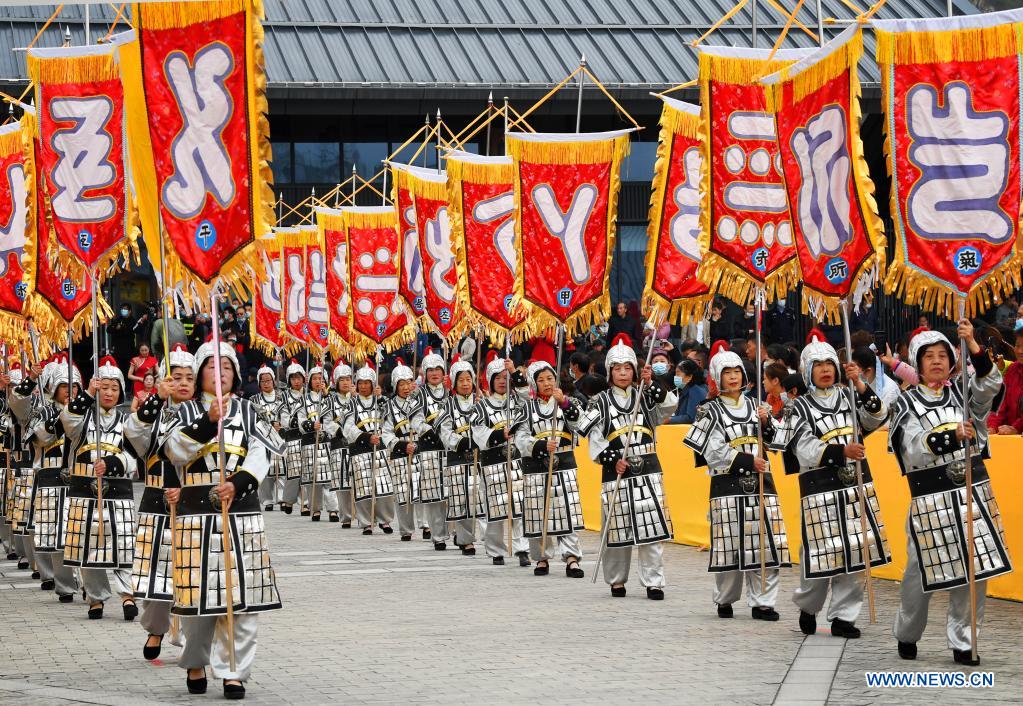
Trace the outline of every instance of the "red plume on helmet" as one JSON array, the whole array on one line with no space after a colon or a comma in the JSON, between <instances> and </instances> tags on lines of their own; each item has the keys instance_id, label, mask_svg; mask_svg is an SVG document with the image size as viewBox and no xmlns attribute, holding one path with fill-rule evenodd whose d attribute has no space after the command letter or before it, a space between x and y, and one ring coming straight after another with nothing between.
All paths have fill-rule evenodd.
<instances>
[{"instance_id":1,"label":"red plume on helmet","mask_svg":"<svg viewBox=\"0 0 1023 706\"><path fill-rule=\"evenodd\" d=\"M452 356L450 363L453 364L461 361L461 355L457 353Z\"/></svg>"},{"instance_id":2,"label":"red plume on helmet","mask_svg":"<svg viewBox=\"0 0 1023 706\"><path fill-rule=\"evenodd\" d=\"M729 351L730 347L727 341L723 340L718 340L712 344L709 355L708 360L712 359L716 354Z\"/></svg>"},{"instance_id":3,"label":"red plume on helmet","mask_svg":"<svg viewBox=\"0 0 1023 706\"><path fill-rule=\"evenodd\" d=\"M396 364L396 366L405 366L407 367L405 362L402 357L398 356L395 358Z\"/></svg>"},{"instance_id":4,"label":"red plume on helmet","mask_svg":"<svg viewBox=\"0 0 1023 706\"><path fill-rule=\"evenodd\" d=\"M423 352L423 357L433 354L433 351L432 346L427 346Z\"/></svg>"},{"instance_id":5,"label":"red plume on helmet","mask_svg":"<svg viewBox=\"0 0 1023 706\"><path fill-rule=\"evenodd\" d=\"M492 349L492 350L488 352L485 362L487 366L499 357L497 351Z\"/></svg>"},{"instance_id":6,"label":"red plume on helmet","mask_svg":"<svg viewBox=\"0 0 1023 706\"><path fill-rule=\"evenodd\" d=\"M180 342L175 343L171 348L171 352L187 352L187 348L184 343Z\"/></svg>"},{"instance_id":7,"label":"red plume on helmet","mask_svg":"<svg viewBox=\"0 0 1023 706\"><path fill-rule=\"evenodd\" d=\"M813 342L826 343L827 339L824 333L818 327L813 327L808 333L806 337L805 344L808 345Z\"/></svg>"},{"instance_id":8,"label":"red plume on helmet","mask_svg":"<svg viewBox=\"0 0 1023 706\"><path fill-rule=\"evenodd\" d=\"M620 343L621 343L628 347L632 347L633 343L631 337L626 333L623 332L616 335L612 340L610 346L612 347Z\"/></svg>"},{"instance_id":9,"label":"red plume on helmet","mask_svg":"<svg viewBox=\"0 0 1023 706\"><path fill-rule=\"evenodd\" d=\"M911 340L918 335L922 333L930 330L928 326L921 326L911 332L909 339Z\"/></svg>"}]
</instances>

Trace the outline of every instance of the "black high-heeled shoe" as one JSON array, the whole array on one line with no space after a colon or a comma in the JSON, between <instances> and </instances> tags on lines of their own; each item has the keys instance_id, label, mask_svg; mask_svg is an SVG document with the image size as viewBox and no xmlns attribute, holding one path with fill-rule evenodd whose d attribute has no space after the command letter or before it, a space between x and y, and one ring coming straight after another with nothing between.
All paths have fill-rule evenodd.
<instances>
[{"instance_id":1,"label":"black high-heeled shoe","mask_svg":"<svg viewBox=\"0 0 1023 706\"><path fill-rule=\"evenodd\" d=\"M206 694L208 682L205 674L205 670L203 670L203 676L197 679L193 679L186 675L186 684L189 694Z\"/></svg>"},{"instance_id":2,"label":"black high-heeled shoe","mask_svg":"<svg viewBox=\"0 0 1023 706\"><path fill-rule=\"evenodd\" d=\"M225 680L223 684L224 698L230 700L237 700L244 699L245 695L245 688L243 683L229 683Z\"/></svg>"},{"instance_id":3,"label":"black high-heeled shoe","mask_svg":"<svg viewBox=\"0 0 1023 706\"><path fill-rule=\"evenodd\" d=\"M138 608L134 600L129 599L122 602L122 606L123 616L125 621L133 621L138 616L139 612Z\"/></svg>"},{"instance_id":4,"label":"black high-heeled shoe","mask_svg":"<svg viewBox=\"0 0 1023 706\"><path fill-rule=\"evenodd\" d=\"M159 635L149 634L143 649L143 655L145 659L151 661L160 656L162 645L163 635ZM159 643L154 646L148 644L150 639L155 638L153 637L159 638Z\"/></svg>"}]
</instances>

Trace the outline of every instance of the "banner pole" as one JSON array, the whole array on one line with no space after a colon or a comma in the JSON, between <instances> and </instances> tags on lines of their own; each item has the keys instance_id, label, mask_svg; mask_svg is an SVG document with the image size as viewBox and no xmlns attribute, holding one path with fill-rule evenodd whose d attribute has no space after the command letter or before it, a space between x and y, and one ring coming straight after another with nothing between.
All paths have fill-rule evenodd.
<instances>
[{"instance_id":1,"label":"banner pole","mask_svg":"<svg viewBox=\"0 0 1023 706\"><path fill-rule=\"evenodd\" d=\"M824 46L825 41L822 11L822 4L821 0L816 0L816 7L817 29L819 44L819 46Z\"/></svg>"},{"instance_id":2,"label":"banner pole","mask_svg":"<svg viewBox=\"0 0 1023 706\"><path fill-rule=\"evenodd\" d=\"M963 490L966 507L967 570L970 606L971 659L977 660L977 616L976 593L975 558L974 505L972 475L972 442L968 436L964 441L965 482ZM970 420L968 357L969 351L965 340L960 337L959 346L960 350L961 386L963 409L963 424ZM960 321L966 318L966 297L961 297L958 304Z\"/></svg>"},{"instance_id":3,"label":"banner pole","mask_svg":"<svg viewBox=\"0 0 1023 706\"><path fill-rule=\"evenodd\" d=\"M581 55L580 60L577 81L578 86L577 93L577 102L576 121L575 132L580 133L581 123L583 89L585 78L585 72L586 62L585 55Z\"/></svg>"},{"instance_id":4,"label":"banner pole","mask_svg":"<svg viewBox=\"0 0 1023 706\"><path fill-rule=\"evenodd\" d=\"M751 18L751 47L756 48L758 43L758 0L750 0Z\"/></svg>"},{"instance_id":5,"label":"banner pole","mask_svg":"<svg viewBox=\"0 0 1023 706\"><path fill-rule=\"evenodd\" d=\"M490 157L491 145L491 121L488 119L485 135L485 155ZM490 118L494 107L493 100L493 92L491 91L488 96L487 113L487 117Z\"/></svg>"},{"instance_id":6,"label":"banner pole","mask_svg":"<svg viewBox=\"0 0 1023 706\"><path fill-rule=\"evenodd\" d=\"M540 553L541 561L546 556L546 542L548 531L548 525L554 466L558 451L557 445L555 451L549 454L547 478L546 478ZM556 389L560 389L560 376L564 344L565 329L564 324L559 324L556 335L558 345L556 362L555 383ZM551 438L556 440L557 407L551 417Z\"/></svg>"},{"instance_id":7,"label":"banner pole","mask_svg":"<svg viewBox=\"0 0 1023 706\"><path fill-rule=\"evenodd\" d=\"M762 341L762 325L763 303L765 292L764 288L756 288L755 293L755 326L756 348L755 364L756 386L756 398L755 403L757 418L757 455L766 459L766 455L763 444L763 425L759 417L759 410L762 398L763 364ZM759 544L761 592L766 593L766 506L764 488L764 473L758 473L759 519Z\"/></svg>"}]
</instances>

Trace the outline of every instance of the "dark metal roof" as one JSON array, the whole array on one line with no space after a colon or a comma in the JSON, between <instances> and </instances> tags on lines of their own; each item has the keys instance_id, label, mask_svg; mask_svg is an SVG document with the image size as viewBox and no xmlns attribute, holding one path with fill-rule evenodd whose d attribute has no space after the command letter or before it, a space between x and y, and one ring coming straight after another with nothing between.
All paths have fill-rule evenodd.
<instances>
[{"instance_id":1,"label":"dark metal roof","mask_svg":"<svg viewBox=\"0 0 1023 706\"><path fill-rule=\"evenodd\" d=\"M612 88L648 90L683 82L696 76L696 56L689 44L735 4L730 0L265 0L267 17L265 53L271 94L285 95L310 89L484 89L490 86L530 89L553 85L574 68L583 54L595 75ZM7 49L26 46L53 11L53 6L0 6L0 82L25 82L24 53ZM84 8L68 4L38 42L39 46L59 46L65 26L71 30L73 44L84 43ZM881 18L940 16L946 12L945 0L890 0L876 15ZM709 39L708 43L750 46L751 14L749 4ZM766 0L759 0L760 46L765 46L777 36L785 22ZM107 4L91 6L93 40L105 33L114 13ZM878 80L871 32L865 32L866 57L861 66L861 79L869 84ZM854 14L839 0L823 0L823 16L849 20ZM788 34L786 46L805 47L814 45L809 37L794 27ZM798 18L815 31L814 3L806 2ZM967 0L954 0L959 14L977 12ZM839 32L842 24L826 28L826 37Z\"/></svg>"}]
</instances>

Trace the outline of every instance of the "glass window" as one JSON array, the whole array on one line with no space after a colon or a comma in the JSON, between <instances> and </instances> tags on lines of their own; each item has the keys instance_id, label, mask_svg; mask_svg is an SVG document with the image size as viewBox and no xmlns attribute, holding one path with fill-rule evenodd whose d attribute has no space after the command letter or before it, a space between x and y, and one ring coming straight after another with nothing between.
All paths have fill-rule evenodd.
<instances>
[{"instance_id":1,"label":"glass window","mask_svg":"<svg viewBox=\"0 0 1023 706\"><path fill-rule=\"evenodd\" d=\"M274 142L271 144L272 152L272 163L271 163L275 184L286 184L292 182L292 167L291 142Z\"/></svg>"},{"instance_id":2,"label":"glass window","mask_svg":"<svg viewBox=\"0 0 1023 706\"><path fill-rule=\"evenodd\" d=\"M345 180L350 177L353 165L356 167L358 175L364 179L368 179L379 172L382 168L382 161L388 157L388 142L360 142L358 143L344 143L343 148L342 176Z\"/></svg>"},{"instance_id":3,"label":"glass window","mask_svg":"<svg viewBox=\"0 0 1023 706\"><path fill-rule=\"evenodd\" d=\"M626 158L622 166L622 181L651 181L653 176L658 142L645 142L633 141L630 147L630 153Z\"/></svg>"},{"instance_id":4,"label":"glass window","mask_svg":"<svg viewBox=\"0 0 1023 706\"><path fill-rule=\"evenodd\" d=\"M294 181L298 183L324 183L335 184L339 181L340 167L340 145L336 142L325 142L321 143L294 143Z\"/></svg>"},{"instance_id":5,"label":"glass window","mask_svg":"<svg viewBox=\"0 0 1023 706\"><path fill-rule=\"evenodd\" d=\"M430 168L436 168L437 156L436 141L431 141L422 152L415 160L414 166L424 166ZM407 146L394 156L394 161L400 163L409 164L413 156L423 144L420 142L413 142ZM402 143L392 143L391 148L392 152L402 145Z\"/></svg>"}]
</instances>

